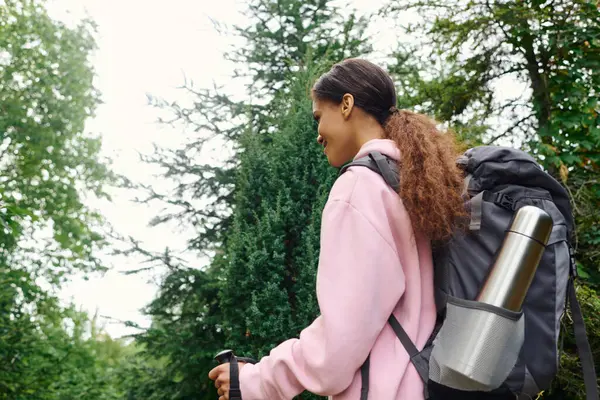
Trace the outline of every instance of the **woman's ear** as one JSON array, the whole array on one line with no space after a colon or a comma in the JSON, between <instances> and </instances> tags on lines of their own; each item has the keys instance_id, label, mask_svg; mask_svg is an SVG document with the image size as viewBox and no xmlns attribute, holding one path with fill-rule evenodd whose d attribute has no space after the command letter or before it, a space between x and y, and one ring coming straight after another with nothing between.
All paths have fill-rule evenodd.
<instances>
[{"instance_id":1,"label":"woman's ear","mask_svg":"<svg viewBox=\"0 0 600 400\"><path fill-rule=\"evenodd\" d=\"M343 97L341 103L341 111L344 118L344 119L348 119L353 109L354 103L354 98L352 94L346 93Z\"/></svg>"}]
</instances>

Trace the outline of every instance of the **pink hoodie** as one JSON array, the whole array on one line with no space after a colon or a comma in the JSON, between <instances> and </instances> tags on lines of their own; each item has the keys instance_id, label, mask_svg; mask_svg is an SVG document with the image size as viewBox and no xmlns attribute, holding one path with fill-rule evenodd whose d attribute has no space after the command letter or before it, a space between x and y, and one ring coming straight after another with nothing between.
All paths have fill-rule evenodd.
<instances>
[{"instance_id":1,"label":"pink hoodie","mask_svg":"<svg viewBox=\"0 0 600 400\"><path fill-rule=\"evenodd\" d=\"M306 390L336 400L359 400L361 385L360 367L371 351L369 400L423 400L423 385L404 348L387 321L392 311L418 348L422 349L434 327L435 317L432 258L429 240L414 233L407 213L398 196L377 173L363 167L351 167L334 184L322 216L320 259L317 276L317 294L321 315L296 338L285 341L274 349L257 364L244 366L240 373L241 392L244 400L289 400ZM360 157L375 150L399 160L400 155L395 143L389 140L379 139L367 142L355 157Z\"/></svg>"}]
</instances>

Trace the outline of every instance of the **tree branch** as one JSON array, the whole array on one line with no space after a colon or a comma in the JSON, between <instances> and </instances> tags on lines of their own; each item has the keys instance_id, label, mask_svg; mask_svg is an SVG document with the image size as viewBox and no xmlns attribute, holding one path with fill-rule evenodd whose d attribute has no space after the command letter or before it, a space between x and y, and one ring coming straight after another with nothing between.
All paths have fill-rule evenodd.
<instances>
[{"instance_id":1,"label":"tree branch","mask_svg":"<svg viewBox=\"0 0 600 400\"><path fill-rule=\"evenodd\" d=\"M494 18L495 21L498 26L503 33L507 42L513 44L510 39L511 37L505 29L502 23L499 18ZM489 11L494 15L495 15L494 11L490 4L489 0L486 0L485 4ZM525 58L526 56L525 50L518 46L515 46L515 49L521 53Z\"/></svg>"},{"instance_id":2,"label":"tree branch","mask_svg":"<svg viewBox=\"0 0 600 400\"><path fill-rule=\"evenodd\" d=\"M509 70L502 71L494 75L490 75L487 80L492 80L497 79L506 75L516 72L526 71L527 69L525 65L523 65L519 64L519 66L511 68L507 69Z\"/></svg>"},{"instance_id":3,"label":"tree branch","mask_svg":"<svg viewBox=\"0 0 600 400\"><path fill-rule=\"evenodd\" d=\"M486 144L487 145L491 145L496 141L501 138L505 137L512 133L516 128L524 122L531 118L535 116L536 115L532 113L516 122L504 132L496 136L492 137Z\"/></svg>"}]
</instances>

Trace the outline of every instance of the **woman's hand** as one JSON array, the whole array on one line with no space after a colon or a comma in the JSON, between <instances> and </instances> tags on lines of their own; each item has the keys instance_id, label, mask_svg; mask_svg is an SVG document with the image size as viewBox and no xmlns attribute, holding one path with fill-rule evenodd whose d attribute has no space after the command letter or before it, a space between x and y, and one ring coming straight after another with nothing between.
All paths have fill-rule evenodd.
<instances>
[{"instance_id":1,"label":"woman's hand","mask_svg":"<svg viewBox=\"0 0 600 400\"><path fill-rule=\"evenodd\" d=\"M229 400L230 382L230 363L226 363L218 366L211 370L208 375L209 379L216 381L215 382L215 386L218 390L219 400ZM238 365L239 371L244 367L246 363L238 361Z\"/></svg>"}]
</instances>

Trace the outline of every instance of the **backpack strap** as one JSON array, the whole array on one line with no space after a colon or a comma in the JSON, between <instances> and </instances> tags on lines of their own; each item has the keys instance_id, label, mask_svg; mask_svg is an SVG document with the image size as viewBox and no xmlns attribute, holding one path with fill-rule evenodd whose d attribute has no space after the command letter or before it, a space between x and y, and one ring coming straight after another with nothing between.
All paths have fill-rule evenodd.
<instances>
[{"instance_id":1,"label":"backpack strap","mask_svg":"<svg viewBox=\"0 0 600 400\"><path fill-rule=\"evenodd\" d=\"M394 315L392 314L388 321L401 343L409 354L410 360L416 369L424 384L424 398L427 399L429 398L427 387L429 379L429 372L428 361L424 358ZM360 400L368 400L369 382L370 353L369 355L363 364L360 369L361 373L361 379L362 383Z\"/></svg>"},{"instance_id":2,"label":"backpack strap","mask_svg":"<svg viewBox=\"0 0 600 400\"><path fill-rule=\"evenodd\" d=\"M584 382L586 390L586 400L596 400L600 398L598 390L597 379L592 351L587 336L585 324L580 305L577 298L574 281L577 276L576 266L572 247L570 247L570 253L571 275L568 281L567 291L568 301L568 305L572 315L575 340L582 366Z\"/></svg>"},{"instance_id":3,"label":"backpack strap","mask_svg":"<svg viewBox=\"0 0 600 400\"><path fill-rule=\"evenodd\" d=\"M349 167L358 166L366 167L382 176L385 181L394 191L398 192L400 188L400 182L397 162L391 158L386 156L381 153L376 151L372 151L366 156L350 162L344 165L341 169L339 175L343 174Z\"/></svg>"},{"instance_id":4,"label":"backpack strap","mask_svg":"<svg viewBox=\"0 0 600 400\"><path fill-rule=\"evenodd\" d=\"M470 200L471 214L469 228L472 231L480 231L482 221L483 205L483 201L492 202L501 207L511 211L515 211L516 203L514 199L509 196L502 193L495 193L485 190L483 190ZM470 180L469 175L464 181ZM462 194L467 193L465 189ZM464 185L468 185L467 181Z\"/></svg>"},{"instance_id":5,"label":"backpack strap","mask_svg":"<svg viewBox=\"0 0 600 400\"><path fill-rule=\"evenodd\" d=\"M369 384L369 377L370 357L370 353L366 360L361 367L361 377L362 383L360 400L368 400Z\"/></svg>"},{"instance_id":6,"label":"backpack strap","mask_svg":"<svg viewBox=\"0 0 600 400\"><path fill-rule=\"evenodd\" d=\"M581 361L586 392L586 400L596 400L600 398L599 396L594 363L591 348L588 340L584 321L580 305L577 299L573 279L570 278L568 284L569 307L571 311L573 320L575 339L579 355Z\"/></svg>"},{"instance_id":7,"label":"backpack strap","mask_svg":"<svg viewBox=\"0 0 600 400\"><path fill-rule=\"evenodd\" d=\"M426 385L429 380L429 370L427 361L422 358L421 354L399 322L392 313L388 321L396 334L396 335L408 353L411 361L425 385Z\"/></svg>"},{"instance_id":8,"label":"backpack strap","mask_svg":"<svg viewBox=\"0 0 600 400\"><path fill-rule=\"evenodd\" d=\"M344 165L340 170L339 175L343 174L349 168L355 166L359 166L368 168L383 177L386 183L396 192L398 192L400 188L400 182L397 162L377 151L372 151L366 156L350 162ZM360 400L368 400L369 385L370 353L369 355L363 364L360 369L361 373L361 379L362 383Z\"/></svg>"}]
</instances>

